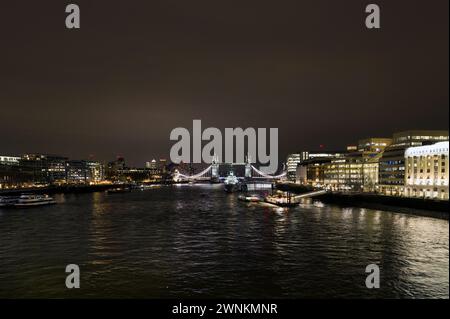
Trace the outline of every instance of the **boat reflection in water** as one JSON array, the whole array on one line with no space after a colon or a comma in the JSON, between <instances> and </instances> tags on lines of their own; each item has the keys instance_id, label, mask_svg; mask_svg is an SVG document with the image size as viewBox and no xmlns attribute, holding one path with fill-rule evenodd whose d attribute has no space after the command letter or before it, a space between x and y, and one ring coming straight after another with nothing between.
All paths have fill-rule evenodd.
<instances>
[{"instance_id":1,"label":"boat reflection in water","mask_svg":"<svg viewBox=\"0 0 450 319\"><path fill-rule=\"evenodd\" d=\"M262 198L260 196L256 195L239 195L238 198L238 200L248 202L261 202L262 200Z\"/></svg>"},{"instance_id":2,"label":"boat reflection in water","mask_svg":"<svg viewBox=\"0 0 450 319\"><path fill-rule=\"evenodd\" d=\"M319 201L314 201L313 204L314 207L322 208L325 207L325 204Z\"/></svg>"},{"instance_id":3,"label":"boat reflection in water","mask_svg":"<svg viewBox=\"0 0 450 319\"><path fill-rule=\"evenodd\" d=\"M127 193L131 192L131 188L129 187L119 187L111 189L110 189L105 192L108 194L114 194L123 193Z\"/></svg>"},{"instance_id":4,"label":"boat reflection in water","mask_svg":"<svg viewBox=\"0 0 450 319\"><path fill-rule=\"evenodd\" d=\"M139 184L141 185L137 185L133 188L140 190L147 190L157 188L162 186L158 184Z\"/></svg>"}]
</instances>

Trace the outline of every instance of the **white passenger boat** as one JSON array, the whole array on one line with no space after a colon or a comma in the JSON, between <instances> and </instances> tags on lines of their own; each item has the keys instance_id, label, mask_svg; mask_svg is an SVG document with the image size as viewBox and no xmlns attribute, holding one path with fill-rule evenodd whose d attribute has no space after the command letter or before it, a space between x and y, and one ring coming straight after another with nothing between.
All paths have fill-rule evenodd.
<instances>
[{"instance_id":1,"label":"white passenger boat","mask_svg":"<svg viewBox=\"0 0 450 319\"><path fill-rule=\"evenodd\" d=\"M14 206L15 202L16 204L18 200L18 197L4 196L0 196L0 207L7 207Z\"/></svg>"},{"instance_id":2,"label":"white passenger boat","mask_svg":"<svg viewBox=\"0 0 450 319\"><path fill-rule=\"evenodd\" d=\"M21 195L18 200L14 205L16 207L31 207L49 205L56 204L56 202L53 198L48 196L49 195Z\"/></svg>"},{"instance_id":3,"label":"white passenger boat","mask_svg":"<svg viewBox=\"0 0 450 319\"><path fill-rule=\"evenodd\" d=\"M291 207L298 206L299 202L288 192L284 193L279 191L271 195L265 196L264 201L270 204L276 205L280 207Z\"/></svg>"}]
</instances>

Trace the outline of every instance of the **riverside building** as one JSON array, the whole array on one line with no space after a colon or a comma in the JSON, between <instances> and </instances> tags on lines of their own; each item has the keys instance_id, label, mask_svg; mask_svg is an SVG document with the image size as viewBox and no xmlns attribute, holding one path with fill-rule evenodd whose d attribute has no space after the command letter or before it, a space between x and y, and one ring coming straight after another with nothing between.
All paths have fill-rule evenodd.
<instances>
[{"instance_id":1,"label":"riverside building","mask_svg":"<svg viewBox=\"0 0 450 319\"><path fill-rule=\"evenodd\" d=\"M104 169L102 164L98 162L94 161L82 160L72 160L66 162L66 179L68 184L96 184L104 180Z\"/></svg>"},{"instance_id":2,"label":"riverside building","mask_svg":"<svg viewBox=\"0 0 450 319\"><path fill-rule=\"evenodd\" d=\"M346 148L350 151L341 158L336 158L324 165L324 185L331 190L353 191L360 192L375 192L377 188L378 183L379 161L385 148L391 144L392 140L388 138L368 138L358 141L358 147Z\"/></svg>"},{"instance_id":3,"label":"riverside building","mask_svg":"<svg viewBox=\"0 0 450 319\"><path fill-rule=\"evenodd\" d=\"M301 161L301 154L295 153L293 154L289 154L286 161L287 175L287 177L288 181L295 182L296 178L297 167L298 165Z\"/></svg>"},{"instance_id":4,"label":"riverside building","mask_svg":"<svg viewBox=\"0 0 450 319\"><path fill-rule=\"evenodd\" d=\"M332 160L342 158L346 152L339 151L333 152L322 151L316 152L310 152L304 151L300 153L301 157L301 162L297 165L296 174L296 183L304 185L310 185L316 187L324 187L325 169L327 164L329 164Z\"/></svg>"},{"instance_id":5,"label":"riverside building","mask_svg":"<svg viewBox=\"0 0 450 319\"><path fill-rule=\"evenodd\" d=\"M147 161L145 167L148 169L156 170L158 166L158 165L155 159L152 159L152 161L148 162Z\"/></svg>"},{"instance_id":6,"label":"riverside building","mask_svg":"<svg viewBox=\"0 0 450 319\"><path fill-rule=\"evenodd\" d=\"M374 190L377 182L377 161L371 158L365 158L360 154L356 153L352 153L340 159L336 159L325 165L324 170L324 184L327 189L345 191L354 191L358 192L365 191L370 191Z\"/></svg>"},{"instance_id":7,"label":"riverside building","mask_svg":"<svg viewBox=\"0 0 450 319\"><path fill-rule=\"evenodd\" d=\"M405 196L405 150L410 147L412 147L428 145L443 141L448 141L448 131L428 130L410 130L407 131L396 133L393 136L391 145L387 146L380 159L379 168L379 185L378 189L380 193L387 195L400 196Z\"/></svg>"},{"instance_id":8,"label":"riverside building","mask_svg":"<svg viewBox=\"0 0 450 319\"><path fill-rule=\"evenodd\" d=\"M425 146L411 147L405 150L405 196L411 197L428 198L445 200L449 200L449 142L447 141Z\"/></svg>"},{"instance_id":9,"label":"riverside building","mask_svg":"<svg viewBox=\"0 0 450 319\"><path fill-rule=\"evenodd\" d=\"M26 179L35 184L63 184L66 180L65 162L69 159L66 157L54 155L38 154L26 154L21 157L19 165L21 173L24 179Z\"/></svg>"},{"instance_id":10,"label":"riverside building","mask_svg":"<svg viewBox=\"0 0 450 319\"><path fill-rule=\"evenodd\" d=\"M10 156L0 156L0 189L7 188L15 185L20 182L20 173L18 168L20 160L20 157Z\"/></svg>"}]
</instances>

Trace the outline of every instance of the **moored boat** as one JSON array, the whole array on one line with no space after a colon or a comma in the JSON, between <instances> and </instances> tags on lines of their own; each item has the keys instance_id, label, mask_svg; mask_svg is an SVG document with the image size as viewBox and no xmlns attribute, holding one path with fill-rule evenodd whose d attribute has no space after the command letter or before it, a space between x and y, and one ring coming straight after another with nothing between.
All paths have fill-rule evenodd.
<instances>
[{"instance_id":1,"label":"moored boat","mask_svg":"<svg viewBox=\"0 0 450 319\"><path fill-rule=\"evenodd\" d=\"M0 196L0 207L10 207L14 206L15 202L16 204L18 200L18 197L6 196Z\"/></svg>"},{"instance_id":2,"label":"moored boat","mask_svg":"<svg viewBox=\"0 0 450 319\"><path fill-rule=\"evenodd\" d=\"M158 187L161 185L153 184L142 184L137 186L136 185L135 189L143 190L147 190Z\"/></svg>"},{"instance_id":3,"label":"moored boat","mask_svg":"<svg viewBox=\"0 0 450 319\"><path fill-rule=\"evenodd\" d=\"M264 201L271 204L282 207L294 207L299 205L299 202L295 201L289 193L285 194L279 193L277 193L273 195L269 195L264 198Z\"/></svg>"},{"instance_id":4,"label":"moored boat","mask_svg":"<svg viewBox=\"0 0 450 319\"><path fill-rule=\"evenodd\" d=\"M229 193L239 191L239 181L237 177L235 176L233 172L230 172L228 176L226 178L224 182L225 191Z\"/></svg>"},{"instance_id":5,"label":"moored boat","mask_svg":"<svg viewBox=\"0 0 450 319\"><path fill-rule=\"evenodd\" d=\"M42 195L26 194L20 196L17 201L14 205L16 207L32 207L48 205L56 204L56 201L51 197L47 195Z\"/></svg>"}]
</instances>

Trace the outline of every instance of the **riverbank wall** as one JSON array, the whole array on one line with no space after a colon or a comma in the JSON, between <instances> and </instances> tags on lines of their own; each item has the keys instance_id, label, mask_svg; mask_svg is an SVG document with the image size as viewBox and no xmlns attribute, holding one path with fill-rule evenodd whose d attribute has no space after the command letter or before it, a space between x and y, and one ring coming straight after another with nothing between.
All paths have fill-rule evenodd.
<instances>
[{"instance_id":1,"label":"riverbank wall","mask_svg":"<svg viewBox=\"0 0 450 319\"><path fill-rule=\"evenodd\" d=\"M390 211L407 214L423 216L449 220L449 201L437 200L430 199L414 198L387 196L378 194L356 193L331 192L314 197L314 198L328 204L333 204L344 207L348 206ZM281 185L277 185L277 189L288 191L299 194L311 191L311 187L292 184L283 184Z\"/></svg>"},{"instance_id":2,"label":"riverbank wall","mask_svg":"<svg viewBox=\"0 0 450 319\"><path fill-rule=\"evenodd\" d=\"M341 206L348 206L390 211L407 214L423 216L449 220L449 202L445 201L425 199L396 197L373 194L354 194L332 193L329 193L315 197L319 200L323 201L324 203L335 204Z\"/></svg>"}]
</instances>

